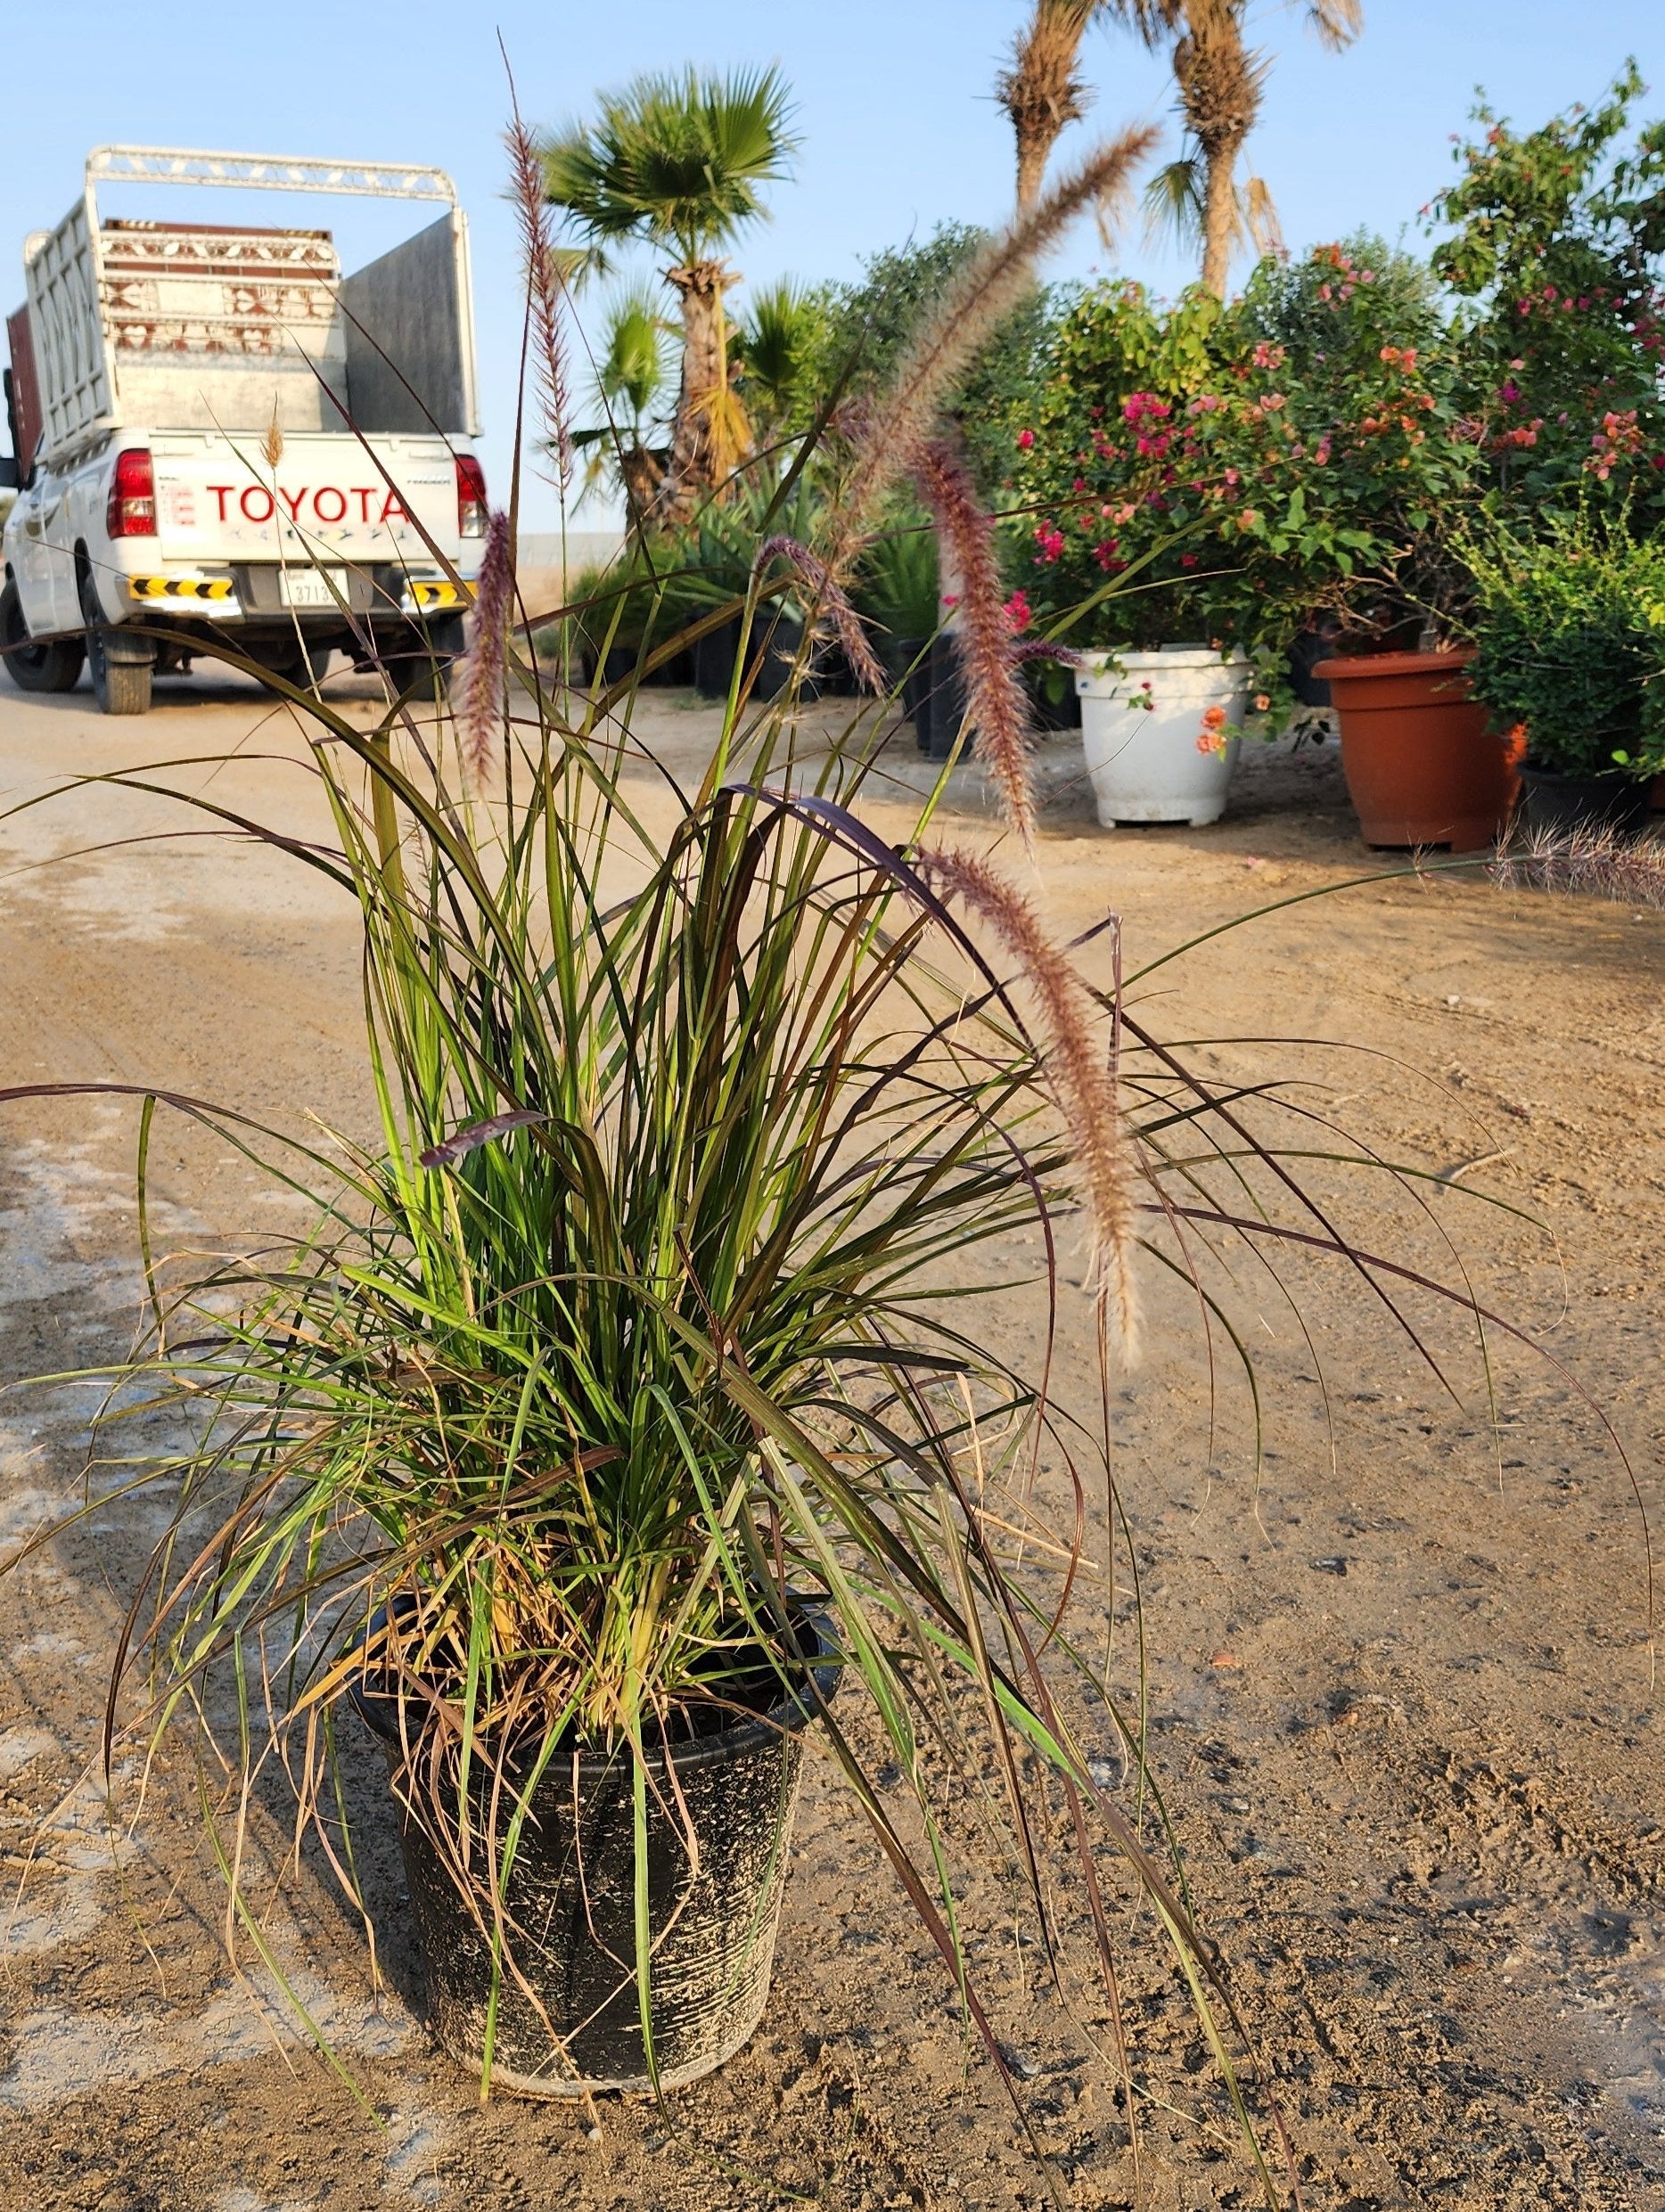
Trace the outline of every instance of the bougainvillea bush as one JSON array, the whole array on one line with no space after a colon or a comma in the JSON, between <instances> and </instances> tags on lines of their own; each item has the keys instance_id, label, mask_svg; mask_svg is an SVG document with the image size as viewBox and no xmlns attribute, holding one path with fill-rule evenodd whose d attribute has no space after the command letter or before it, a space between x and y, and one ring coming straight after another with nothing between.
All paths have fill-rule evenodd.
<instances>
[{"instance_id":1,"label":"bougainvillea bush","mask_svg":"<svg viewBox=\"0 0 1665 2212\"><path fill-rule=\"evenodd\" d=\"M1495 506L1530 528L1535 516L1593 496L1628 512L1636 534L1665 520L1665 299L1660 285L1665 250L1665 121L1632 130L1631 115L1643 86L1632 64L1594 111L1577 108L1522 135L1482 105L1474 113L1481 135L1454 148L1461 178L1424 210L1453 233L1433 250L1431 268L1455 298L1452 332L1464 366L1465 405L1487 459Z\"/></svg>"},{"instance_id":2,"label":"bougainvillea bush","mask_svg":"<svg viewBox=\"0 0 1665 2212\"><path fill-rule=\"evenodd\" d=\"M1243 647L1252 658L1266 728L1278 726L1292 706L1288 654L1298 634L1323 618L1372 635L1424 602L1445 564L1441 520L1471 491L1480 455L1430 279L1417 263L1367 237L1320 248L1296 266L1264 261L1242 299L1226 307L1196 289L1165 308L1136 285L1104 285L1080 292L1060 319L1032 416L1013 430L1014 561L1038 614L1063 618L1115 577L1131 587L1076 619L1072 642L1141 647L1185 641Z\"/></svg>"}]
</instances>

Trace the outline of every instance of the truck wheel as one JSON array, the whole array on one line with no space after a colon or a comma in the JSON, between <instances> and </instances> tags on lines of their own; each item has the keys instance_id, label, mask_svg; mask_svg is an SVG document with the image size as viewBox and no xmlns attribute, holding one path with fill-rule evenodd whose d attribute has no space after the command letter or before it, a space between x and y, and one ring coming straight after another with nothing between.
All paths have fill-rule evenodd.
<instances>
[{"instance_id":1,"label":"truck wheel","mask_svg":"<svg viewBox=\"0 0 1665 2212\"><path fill-rule=\"evenodd\" d=\"M135 716L148 713L152 704L153 665L151 658L140 660L119 657L111 651L109 628L101 611L90 578L83 578L80 597L86 622L86 654L98 705L103 713L113 716Z\"/></svg>"},{"instance_id":2,"label":"truck wheel","mask_svg":"<svg viewBox=\"0 0 1665 2212\"><path fill-rule=\"evenodd\" d=\"M0 644L8 675L21 690L33 692L64 692L72 689L78 678L85 653L84 643L78 638L62 638L47 643L32 642L24 619L15 582L8 578L0 595Z\"/></svg>"}]
</instances>

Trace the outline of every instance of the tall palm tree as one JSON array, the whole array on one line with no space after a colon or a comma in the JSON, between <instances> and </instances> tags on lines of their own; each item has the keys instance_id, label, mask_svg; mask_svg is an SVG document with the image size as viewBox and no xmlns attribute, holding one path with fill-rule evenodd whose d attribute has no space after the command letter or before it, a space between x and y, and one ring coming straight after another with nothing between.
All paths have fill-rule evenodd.
<instances>
[{"instance_id":1,"label":"tall palm tree","mask_svg":"<svg viewBox=\"0 0 1665 2212\"><path fill-rule=\"evenodd\" d=\"M1088 23L1103 11L1103 0L1035 0L1034 12L1013 42L1010 61L997 81L997 97L1012 121L1016 143L1018 209L1025 213L1038 202L1048 159L1062 130L1086 112L1093 96L1078 67L1080 45Z\"/></svg>"},{"instance_id":2,"label":"tall palm tree","mask_svg":"<svg viewBox=\"0 0 1665 2212\"><path fill-rule=\"evenodd\" d=\"M1050 153L1065 127L1086 113L1094 97L1079 68L1079 51L1087 29L1096 20L1120 20L1154 47L1172 20L1169 0L1034 0L1031 14L1013 42L1008 63L996 81L996 96L1012 121L1016 143L1018 210L1022 214L1038 203Z\"/></svg>"},{"instance_id":3,"label":"tall palm tree","mask_svg":"<svg viewBox=\"0 0 1665 2212\"><path fill-rule=\"evenodd\" d=\"M724 294L739 280L722 253L745 226L767 213L759 187L786 174L795 148L789 90L777 70L743 70L719 78L689 69L678 77L648 75L603 99L594 124L571 126L542 147L547 197L600 266L611 249L632 240L673 252L674 259L662 274L679 300L684 338L681 380L666 471L655 498L655 512L666 520L684 520L725 480L747 447L745 419L731 387Z\"/></svg>"},{"instance_id":4,"label":"tall palm tree","mask_svg":"<svg viewBox=\"0 0 1665 2212\"><path fill-rule=\"evenodd\" d=\"M1147 205L1169 219L1179 234L1202 242L1202 281L1205 288L1224 299L1233 251L1246 229L1262 251L1276 242L1276 220L1269 193L1261 179L1250 177L1240 191L1236 174L1241 154L1259 112L1271 57L1250 48L1243 35L1248 0L1152 0L1152 14L1140 28L1149 45L1171 37L1173 66L1188 144L1179 160L1158 175L1147 195ZM1358 36L1363 25L1362 0L1303 0L1307 22L1330 51L1341 51Z\"/></svg>"},{"instance_id":5,"label":"tall palm tree","mask_svg":"<svg viewBox=\"0 0 1665 2212\"><path fill-rule=\"evenodd\" d=\"M1202 245L1202 283L1223 299L1233 249L1246 228L1262 250L1276 242L1275 215L1265 184L1252 177L1239 190L1236 172L1243 146L1258 118L1270 59L1247 46L1243 29L1248 0L1033 0L1032 12L1013 43L1009 63L997 81L997 96L1013 122L1017 149L1017 193L1020 210L1035 204L1050 152L1065 127L1086 111L1092 95L1078 68L1081 42L1094 20L1120 20L1154 51L1169 46L1188 144L1150 185L1146 206L1183 238ZM1363 29L1362 0L1299 0L1309 26L1333 52L1345 48Z\"/></svg>"}]
</instances>

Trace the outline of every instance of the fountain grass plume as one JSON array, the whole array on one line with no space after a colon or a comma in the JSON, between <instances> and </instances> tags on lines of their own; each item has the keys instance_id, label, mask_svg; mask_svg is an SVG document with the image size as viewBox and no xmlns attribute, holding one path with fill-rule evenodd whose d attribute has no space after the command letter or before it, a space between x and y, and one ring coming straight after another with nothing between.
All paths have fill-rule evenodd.
<instances>
[{"instance_id":1,"label":"fountain grass plume","mask_svg":"<svg viewBox=\"0 0 1665 2212\"><path fill-rule=\"evenodd\" d=\"M914 340L888 393L872 417L843 504L843 526L853 539L885 490L910 468L932 432L945 397L1000 323L1019 304L1034 280L1034 266L1085 207L1113 208L1124 199L1134 170L1150 153L1160 135L1154 126L1129 129L1093 153L983 250L947 291Z\"/></svg>"},{"instance_id":2,"label":"fountain grass plume","mask_svg":"<svg viewBox=\"0 0 1665 2212\"><path fill-rule=\"evenodd\" d=\"M489 515L467 648L458 663L453 681L452 701L459 754L470 786L478 791L488 778L503 733L509 634L514 594L509 517L500 510Z\"/></svg>"},{"instance_id":3,"label":"fountain grass plume","mask_svg":"<svg viewBox=\"0 0 1665 2212\"><path fill-rule=\"evenodd\" d=\"M912 467L915 485L945 539L959 578L958 620L952 633L965 685L968 715L976 730L978 751L994 778L1005 819L1032 861L1035 854L1036 820L1028 765L1032 721L1027 692L1019 678L1001 579L993 520L980 506L962 452L942 440L923 445Z\"/></svg>"},{"instance_id":4,"label":"fountain grass plume","mask_svg":"<svg viewBox=\"0 0 1665 2212\"><path fill-rule=\"evenodd\" d=\"M1665 908L1665 839L1628 840L1615 833L1610 827L1599 826L1569 832L1538 834L1521 843L1501 848L1491 868L1493 878L1503 889L1528 888L1562 893L1587 893L1637 907Z\"/></svg>"},{"instance_id":5,"label":"fountain grass plume","mask_svg":"<svg viewBox=\"0 0 1665 2212\"><path fill-rule=\"evenodd\" d=\"M783 559L797 569L816 602L811 615L818 615L836 634L854 676L862 689L876 696L885 693L888 681L865 627L842 586L833 578L824 561L800 540L781 533L762 542L753 564L754 574L761 574L773 559Z\"/></svg>"},{"instance_id":6,"label":"fountain grass plume","mask_svg":"<svg viewBox=\"0 0 1665 2212\"><path fill-rule=\"evenodd\" d=\"M1126 1358L1131 1359L1136 1344L1137 1314L1131 1266L1135 1211L1131 1149L1121 1117L1113 1063L1095 1039L1101 1018L1098 1001L1067 954L1052 941L1030 902L981 857L961 849L931 848L917 856L918 873L939 895L964 907L997 938L1016 964L1041 1013L1046 1036L1041 1053L1044 1074L1067 1134L1076 1193L1088 1225L1090 1285Z\"/></svg>"},{"instance_id":7,"label":"fountain grass plume","mask_svg":"<svg viewBox=\"0 0 1665 2212\"><path fill-rule=\"evenodd\" d=\"M526 270L528 348L549 450L554 458L557 485L564 500L570 488L574 455L562 314L567 288L559 251L554 239L546 201L545 167L536 143L521 119L517 108L504 137L511 165L511 199L515 209Z\"/></svg>"}]
</instances>

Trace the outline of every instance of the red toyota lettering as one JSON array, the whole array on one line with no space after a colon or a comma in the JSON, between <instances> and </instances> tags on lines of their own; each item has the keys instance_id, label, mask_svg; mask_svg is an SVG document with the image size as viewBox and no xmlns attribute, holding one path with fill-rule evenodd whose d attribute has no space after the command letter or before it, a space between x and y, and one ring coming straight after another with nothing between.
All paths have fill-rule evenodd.
<instances>
[{"instance_id":1,"label":"red toyota lettering","mask_svg":"<svg viewBox=\"0 0 1665 2212\"><path fill-rule=\"evenodd\" d=\"M313 502L315 514L321 522L329 523L338 522L344 519L347 512L347 501L345 494L337 487L325 487L315 493ZM332 512L326 512L324 504L326 497L336 504Z\"/></svg>"},{"instance_id":2,"label":"red toyota lettering","mask_svg":"<svg viewBox=\"0 0 1665 2212\"><path fill-rule=\"evenodd\" d=\"M218 520L224 522L227 518L227 501L235 488L233 485L209 485L206 488L217 497L218 511Z\"/></svg>"},{"instance_id":3,"label":"red toyota lettering","mask_svg":"<svg viewBox=\"0 0 1665 2212\"><path fill-rule=\"evenodd\" d=\"M380 520L384 524L392 520L409 520L408 516L397 493L389 492L381 512Z\"/></svg>"},{"instance_id":4,"label":"red toyota lettering","mask_svg":"<svg viewBox=\"0 0 1665 2212\"><path fill-rule=\"evenodd\" d=\"M252 522L260 523L270 520L275 512L275 502L272 493L260 486L252 486L244 489L241 496L239 504L243 517ZM264 511L257 512L251 508L250 502L255 499L262 499L265 503Z\"/></svg>"},{"instance_id":5,"label":"red toyota lettering","mask_svg":"<svg viewBox=\"0 0 1665 2212\"><path fill-rule=\"evenodd\" d=\"M370 502L375 495L375 487L360 487L353 488L353 495L359 503L361 522L367 523L371 520Z\"/></svg>"},{"instance_id":6,"label":"red toyota lettering","mask_svg":"<svg viewBox=\"0 0 1665 2212\"><path fill-rule=\"evenodd\" d=\"M307 496L307 487L298 492L292 493L279 487L279 496L288 509L291 521L298 521L299 506Z\"/></svg>"}]
</instances>

